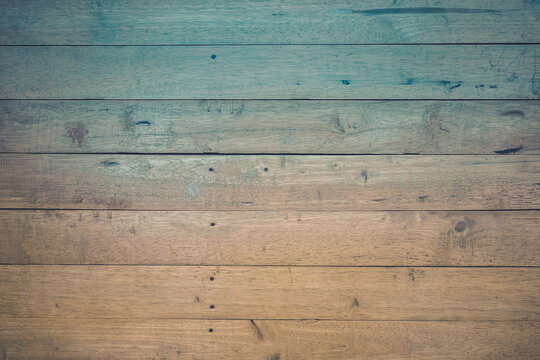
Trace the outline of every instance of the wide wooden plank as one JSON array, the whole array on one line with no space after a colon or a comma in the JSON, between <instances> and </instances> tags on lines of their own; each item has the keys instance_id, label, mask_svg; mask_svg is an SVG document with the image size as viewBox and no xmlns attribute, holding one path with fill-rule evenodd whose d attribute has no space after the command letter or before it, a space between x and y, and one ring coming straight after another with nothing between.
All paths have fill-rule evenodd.
<instances>
[{"instance_id":1,"label":"wide wooden plank","mask_svg":"<svg viewBox=\"0 0 540 360\"><path fill-rule=\"evenodd\" d=\"M3 101L0 106L0 151L6 152L91 153L131 152L140 153L271 153L397 154L406 153L431 154L486 154L513 153L540 154L540 103L528 101L375 101L248 101L244 100L212 101Z\"/></svg>"},{"instance_id":2,"label":"wide wooden plank","mask_svg":"<svg viewBox=\"0 0 540 360\"><path fill-rule=\"evenodd\" d=\"M112 359L218 359L306 360L311 359L331 360L354 359L503 359L536 359L540 351L539 338L540 327L538 322L414 322L371 321L367 322L349 321L345 322L327 321L225 320L129 320L22 319L0 319L0 353L7 359Z\"/></svg>"},{"instance_id":3,"label":"wide wooden plank","mask_svg":"<svg viewBox=\"0 0 540 360\"><path fill-rule=\"evenodd\" d=\"M414 0L395 2L370 0L361 2L349 0L329 1L322 0L268 1L249 1L245 0L192 2L168 0L164 1L98 1L2 0L1 4L0 25L0 44L225 44L280 44L303 43L307 44L328 43L455 43L538 42L540 31L538 20L540 9L536 1L472 0L456 2L449 0L440 1Z\"/></svg>"},{"instance_id":4,"label":"wide wooden plank","mask_svg":"<svg viewBox=\"0 0 540 360\"><path fill-rule=\"evenodd\" d=\"M0 264L111 264L240 265L396 265L404 266L423 265L464 266L540 266L540 213L532 211L490 212L308 212L293 211L273 212L149 212L127 211L5 211L0 211Z\"/></svg>"},{"instance_id":5,"label":"wide wooden plank","mask_svg":"<svg viewBox=\"0 0 540 360\"><path fill-rule=\"evenodd\" d=\"M0 269L0 317L117 318L192 318L221 319L323 319L346 320L540 320L540 268L497 268L331 267L268 267L264 266L232 267L163 266L3 265Z\"/></svg>"},{"instance_id":6,"label":"wide wooden plank","mask_svg":"<svg viewBox=\"0 0 540 360\"><path fill-rule=\"evenodd\" d=\"M483 46L457 45L453 46L206 46L186 47L182 46L118 47L53 47L43 46L3 47L0 59L0 76L2 80L0 98L5 99L260 99L532 99L539 99L539 85L536 74L538 45L489 45Z\"/></svg>"},{"instance_id":7,"label":"wide wooden plank","mask_svg":"<svg viewBox=\"0 0 540 360\"><path fill-rule=\"evenodd\" d=\"M186 210L274 210L278 209L303 210L459 210L496 209L540 209L540 157L529 155L499 156L343 156L199 155L72 155L1 154L0 159L0 207L7 208Z\"/></svg>"}]
</instances>

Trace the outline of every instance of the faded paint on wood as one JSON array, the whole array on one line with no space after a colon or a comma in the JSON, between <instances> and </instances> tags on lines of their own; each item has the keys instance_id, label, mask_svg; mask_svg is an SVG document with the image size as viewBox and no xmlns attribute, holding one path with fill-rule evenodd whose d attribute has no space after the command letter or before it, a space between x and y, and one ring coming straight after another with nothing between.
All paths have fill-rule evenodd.
<instances>
[{"instance_id":1,"label":"faded paint on wood","mask_svg":"<svg viewBox=\"0 0 540 360\"><path fill-rule=\"evenodd\" d=\"M5 99L429 99L539 99L539 85L537 77L537 45L472 45L436 46L204 46L186 47L162 46L140 47L54 47L44 46L3 47L0 59L0 76L2 80L0 98Z\"/></svg>"},{"instance_id":2,"label":"faded paint on wood","mask_svg":"<svg viewBox=\"0 0 540 360\"><path fill-rule=\"evenodd\" d=\"M348 267L250 267L224 266L220 267L174 266L66 266L2 265L0 269L0 281L3 291L0 301L0 317L111 318L278 319L390 320L540 320L540 268L440 268L374 267L370 268Z\"/></svg>"},{"instance_id":3,"label":"faded paint on wood","mask_svg":"<svg viewBox=\"0 0 540 360\"><path fill-rule=\"evenodd\" d=\"M7 208L183 210L456 210L503 209L536 209L540 207L540 162L538 157L526 155L501 156L286 156L208 155L204 156L176 155L157 156L133 155L57 155L1 154L0 162L0 207Z\"/></svg>"},{"instance_id":4,"label":"faded paint on wood","mask_svg":"<svg viewBox=\"0 0 540 360\"><path fill-rule=\"evenodd\" d=\"M518 359L529 360L535 358L540 351L539 341L540 329L538 322L415 322L370 321L366 322L245 320L183 320L53 319L3 319L0 323L0 353L7 359L51 358L60 359L88 359L89 353L93 359L193 359L285 360L400 359L481 359Z\"/></svg>"},{"instance_id":5,"label":"faded paint on wood","mask_svg":"<svg viewBox=\"0 0 540 360\"><path fill-rule=\"evenodd\" d=\"M192 2L168 0L164 1L52 1L41 0L23 1L5 0L1 3L0 44L150 44L229 44L354 43L483 43L538 42L540 33L539 18L540 8L536 1L493 1L471 0L457 2L449 0L440 1L414 0L395 2L338 0L330 2L322 0L269 1L259 2L241 0Z\"/></svg>"},{"instance_id":6,"label":"faded paint on wood","mask_svg":"<svg viewBox=\"0 0 540 360\"><path fill-rule=\"evenodd\" d=\"M0 264L89 264L264 265L320 265L433 266L540 266L540 216L534 211L490 212L316 212L311 211L255 212L183 212L93 211L0 211L0 223L4 225L0 233Z\"/></svg>"},{"instance_id":7,"label":"faded paint on wood","mask_svg":"<svg viewBox=\"0 0 540 360\"><path fill-rule=\"evenodd\" d=\"M143 153L236 153L391 154L411 153L426 154L494 154L507 153L540 154L540 104L528 101L458 101L454 102L432 101L250 101L243 100L214 101L3 101L0 105L0 152L96 153L134 152Z\"/></svg>"}]
</instances>

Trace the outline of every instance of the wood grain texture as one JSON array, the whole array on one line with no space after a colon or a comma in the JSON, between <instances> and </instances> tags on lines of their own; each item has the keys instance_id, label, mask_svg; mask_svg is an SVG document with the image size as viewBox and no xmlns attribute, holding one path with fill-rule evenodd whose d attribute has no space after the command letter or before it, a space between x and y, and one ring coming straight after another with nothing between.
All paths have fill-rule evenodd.
<instances>
[{"instance_id":1,"label":"wood grain texture","mask_svg":"<svg viewBox=\"0 0 540 360\"><path fill-rule=\"evenodd\" d=\"M387 154L415 153L422 154L495 154L503 152L518 152L522 154L540 154L540 104L529 101L375 101L207 101L4 101L0 103L0 152L95 153L136 152L143 153L254 153Z\"/></svg>"},{"instance_id":2,"label":"wood grain texture","mask_svg":"<svg viewBox=\"0 0 540 360\"><path fill-rule=\"evenodd\" d=\"M161 212L111 211L9 211L0 211L0 264L108 264L213 265L342 265L457 266L540 266L540 215L533 211L491 212L316 212L285 211L281 212Z\"/></svg>"},{"instance_id":3,"label":"wood grain texture","mask_svg":"<svg viewBox=\"0 0 540 360\"><path fill-rule=\"evenodd\" d=\"M371 268L349 267L260 267L132 266L68 266L2 265L0 269L0 281L2 288L0 299L0 317L117 318L276 319L387 320L540 320L540 268L437 268L377 267Z\"/></svg>"},{"instance_id":4,"label":"wood grain texture","mask_svg":"<svg viewBox=\"0 0 540 360\"><path fill-rule=\"evenodd\" d=\"M540 207L540 158L530 155L496 156L314 156L185 155L149 156L141 155L61 155L1 154L0 159L0 208L109 209L174 210L405 210L536 209Z\"/></svg>"},{"instance_id":5,"label":"wood grain texture","mask_svg":"<svg viewBox=\"0 0 540 360\"><path fill-rule=\"evenodd\" d=\"M1 4L0 39L1 44L199 44L230 44L353 43L455 43L538 42L540 32L539 21L540 6L535 1L473 0L456 2L448 0L434 2L427 0L411 0L396 2L371 0L359 2L350 0L329 1L319 0L272 1L256 2L243 0L191 2L170 0L164 1L90 1L2 0Z\"/></svg>"},{"instance_id":6,"label":"wood grain texture","mask_svg":"<svg viewBox=\"0 0 540 360\"><path fill-rule=\"evenodd\" d=\"M5 99L331 99L539 99L539 85L537 77L537 45L457 45L453 46L207 46L185 47L168 46L134 47L26 47L3 47L0 59L0 76L2 80L0 98Z\"/></svg>"},{"instance_id":7,"label":"wood grain texture","mask_svg":"<svg viewBox=\"0 0 540 360\"><path fill-rule=\"evenodd\" d=\"M298 321L248 320L128 320L22 319L0 319L0 350L7 359L95 359L159 359L180 360L184 359L295 360L319 359L324 360L363 359L482 359L537 359L540 351L538 340L540 333L538 322L419 322Z\"/></svg>"}]
</instances>

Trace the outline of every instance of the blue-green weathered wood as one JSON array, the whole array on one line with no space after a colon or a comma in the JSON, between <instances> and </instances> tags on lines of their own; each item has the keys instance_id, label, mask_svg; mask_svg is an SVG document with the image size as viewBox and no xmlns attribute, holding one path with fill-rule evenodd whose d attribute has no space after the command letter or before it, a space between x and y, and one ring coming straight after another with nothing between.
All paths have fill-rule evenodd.
<instances>
[{"instance_id":1,"label":"blue-green weathered wood","mask_svg":"<svg viewBox=\"0 0 540 360\"><path fill-rule=\"evenodd\" d=\"M3 47L0 59L0 98L5 99L331 99L539 99L536 53L540 45L493 45L341 46L211 46L189 47L180 46L124 47Z\"/></svg>"},{"instance_id":2,"label":"blue-green weathered wood","mask_svg":"<svg viewBox=\"0 0 540 360\"><path fill-rule=\"evenodd\" d=\"M96 153L293 153L330 154L393 154L409 153L428 154L540 154L540 103L535 101L311 101L305 100L283 101L238 100L128 101L39 101L16 100L0 102L0 152Z\"/></svg>"},{"instance_id":3,"label":"blue-green weathered wood","mask_svg":"<svg viewBox=\"0 0 540 360\"><path fill-rule=\"evenodd\" d=\"M165 0L158 1L128 0L1 0L0 5L0 44L238 44L282 44L437 43L519 43L540 41L540 5L537 1L479 0L443 1L421 0L369 0L365 1L343 0L332 1L322 0L278 0L264 1L230 0L187 1Z\"/></svg>"}]
</instances>

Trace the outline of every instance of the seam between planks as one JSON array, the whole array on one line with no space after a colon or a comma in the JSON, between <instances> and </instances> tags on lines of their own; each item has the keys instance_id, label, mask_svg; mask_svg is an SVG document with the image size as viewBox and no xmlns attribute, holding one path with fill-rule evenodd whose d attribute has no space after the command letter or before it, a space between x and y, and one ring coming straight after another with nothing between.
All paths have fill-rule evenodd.
<instances>
[{"instance_id":1,"label":"seam between planks","mask_svg":"<svg viewBox=\"0 0 540 360\"><path fill-rule=\"evenodd\" d=\"M173 317L159 318L108 317L106 318L91 317L87 318L73 317L69 318L63 317L0 317L0 320L9 319L16 319L69 320L83 320L87 319L100 320L135 320L142 321L165 320L194 321L224 321L294 321L292 322L301 321L334 322L355 322L359 323L366 322L394 322L398 323L423 322L441 322L464 323L540 323L540 320L502 320L498 319L488 320L471 320L449 319L433 320L429 319L425 320L394 320L384 319L378 320L372 319L360 320L340 319L318 318L177 318Z\"/></svg>"},{"instance_id":2,"label":"seam between planks","mask_svg":"<svg viewBox=\"0 0 540 360\"><path fill-rule=\"evenodd\" d=\"M106 211L159 212L261 212L284 211L290 210L293 211L340 213L338 212L501 212L510 211L515 212L540 211L540 208L498 209L437 209L435 210L425 209L354 209L337 210L331 209L290 208L260 209L246 210L238 209L204 209L200 210L186 209L146 209L131 208L127 209L123 208L41 208L16 208L0 207L0 210L15 211L95 211Z\"/></svg>"},{"instance_id":3,"label":"seam between planks","mask_svg":"<svg viewBox=\"0 0 540 360\"><path fill-rule=\"evenodd\" d=\"M204 47L208 46L219 47L261 46L461 46L465 45L491 46L495 45L500 46L529 45L540 45L540 42L465 42L461 43L451 42L442 42L420 43L410 42L412 43L242 43L238 44L218 43L185 44L181 43L173 44L0 44L0 47Z\"/></svg>"},{"instance_id":4,"label":"seam between planks","mask_svg":"<svg viewBox=\"0 0 540 360\"><path fill-rule=\"evenodd\" d=\"M455 98L451 99L433 98L344 98L259 98L0 98L0 101L88 101L116 101L120 102L169 101L344 101L387 102L434 102L438 101L443 102L479 102L484 101L505 102L540 101L538 98Z\"/></svg>"},{"instance_id":5,"label":"seam between planks","mask_svg":"<svg viewBox=\"0 0 540 360\"><path fill-rule=\"evenodd\" d=\"M249 265L235 264L140 264L136 263L132 264L117 264L101 263L87 264L65 263L44 264L40 263L0 263L1 267L18 266L33 266L37 267L46 266L67 266L90 267L102 266L113 267L199 267L275 267L298 268L384 268L438 268L477 269L496 269L501 268L522 269L540 268L540 266L536 265L527 266L523 265L518 265L514 266L510 265L430 265L292 265L284 264L280 265L272 264L268 265L262 264Z\"/></svg>"},{"instance_id":6,"label":"seam between planks","mask_svg":"<svg viewBox=\"0 0 540 360\"><path fill-rule=\"evenodd\" d=\"M258 152L242 153L212 152L190 152L186 153L178 152L20 152L0 151L0 154L7 154L20 155L24 154L33 155L131 155L154 156L158 155L165 156L251 156L412 156L465 156L503 156L522 155L517 153L522 149L506 149L500 151L509 151L509 153L497 153L495 150L494 153L407 153L319 153L297 153L293 152L277 153L273 152L263 153ZM540 154L522 154L528 156L540 156ZM530 150L540 150L537 148L531 148Z\"/></svg>"}]
</instances>

